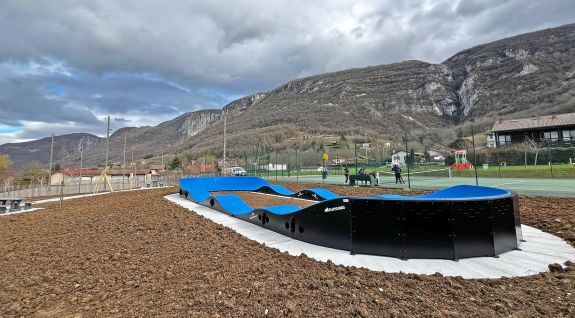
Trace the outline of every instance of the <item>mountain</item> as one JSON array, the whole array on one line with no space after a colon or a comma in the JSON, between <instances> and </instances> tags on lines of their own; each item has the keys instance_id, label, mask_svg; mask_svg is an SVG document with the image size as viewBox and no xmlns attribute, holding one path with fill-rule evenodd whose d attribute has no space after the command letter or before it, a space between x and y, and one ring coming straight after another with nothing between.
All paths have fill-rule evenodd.
<instances>
[{"instance_id":1,"label":"mountain","mask_svg":"<svg viewBox=\"0 0 575 318\"><path fill-rule=\"evenodd\" d=\"M8 143L0 145L0 153L9 155L13 163L18 167L23 166L26 162L35 161L42 163L47 163L50 159L51 137L44 138L32 141L19 143ZM105 143L105 138L101 138L91 134L83 133L73 133L53 137L54 141L53 158L66 158L79 154L79 150L82 146L85 150Z\"/></svg>"},{"instance_id":2,"label":"mountain","mask_svg":"<svg viewBox=\"0 0 575 318\"><path fill-rule=\"evenodd\" d=\"M313 139L318 136L366 136L397 140L406 131L424 136L429 144L453 133L455 128L471 123L481 128L489 127L499 117L517 117L575 111L575 23L560 27L515 36L461 51L440 64L432 64L420 61L411 61L346 70L293 80L273 90L240 98L222 107L228 112L227 120L230 151L240 154L243 150L254 148L258 142L270 148L297 147L303 150L314 147ZM154 127L124 128L117 131L110 137L110 158L114 161L122 161L123 144L126 137L129 152L133 150L136 157L158 155L162 152L186 152L195 155L209 152L216 153L222 149L223 110L202 110L183 115ZM46 138L29 143L0 145L0 153L8 153L13 161L34 160L46 162ZM105 141L97 139L85 154L86 162L95 164L103 162ZM62 152L67 156L57 159L71 164L79 159L78 153Z\"/></svg>"}]
</instances>

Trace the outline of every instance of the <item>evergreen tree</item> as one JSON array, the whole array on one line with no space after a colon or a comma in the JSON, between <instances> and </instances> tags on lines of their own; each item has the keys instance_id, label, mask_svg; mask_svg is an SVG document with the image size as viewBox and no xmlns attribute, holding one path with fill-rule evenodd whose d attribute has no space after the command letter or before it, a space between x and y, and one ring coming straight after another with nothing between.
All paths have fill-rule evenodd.
<instances>
[{"instance_id":1,"label":"evergreen tree","mask_svg":"<svg viewBox=\"0 0 575 318\"><path fill-rule=\"evenodd\" d=\"M171 171L182 167L182 162L180 158L176 155L170 164Z\"/></svg>"}]
</instances>

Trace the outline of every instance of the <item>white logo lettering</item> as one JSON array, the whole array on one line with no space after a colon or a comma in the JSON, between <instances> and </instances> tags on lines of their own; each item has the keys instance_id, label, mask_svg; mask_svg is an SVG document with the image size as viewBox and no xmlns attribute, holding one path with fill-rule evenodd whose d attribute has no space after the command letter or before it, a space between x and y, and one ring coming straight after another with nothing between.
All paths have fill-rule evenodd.
<instances>
[{"instance_id":1,"label":"white logo lettering","mask_svg":"<svg viewBox=\"0 0 575 318\"><path fill-rule=\"evenodd\" d=\"M324 212L332 212L341 210L345 210L345 206L340 206L336 207L329 208L331 207L329 207L324 210Z\"/></svg>"}]
</instances>

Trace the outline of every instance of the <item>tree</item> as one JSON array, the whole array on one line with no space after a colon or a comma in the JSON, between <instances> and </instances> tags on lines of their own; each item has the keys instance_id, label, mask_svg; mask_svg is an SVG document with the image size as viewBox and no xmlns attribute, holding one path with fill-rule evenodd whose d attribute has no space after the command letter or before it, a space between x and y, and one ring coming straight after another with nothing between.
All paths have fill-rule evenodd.
<instances>
[{"instance_id":1,"label":"tree","mask_svg":"<svg viewBox=\"0 0 575 318\"><path fill-rule=\"evenodd\" d=\"M182 162L180 158L176 155L170 164L170 166L171 170L175 170L182 167Z\"/></svg>"},{"instance_id":2,"label":"tree","mask_svg":"<svg viewBox=\"0 0 575 318\"><path fill-rule=\"evenodd\" d=\"M23 179L27 180L31 180L36 177L41 176L45 174L42 170L42 166L39 162L35 161L30 161L26 162L22 170L22 175Z\"/></svg>"},{"instance_id":3,"label":"tree","mask_svg":"<svg viewBox=\"0 0 575 318\"><path fill-rule=\"evenodd\" d=\"M11 163L10 159L8 155L0 155L0 172L3 172L9 169L11 165Z\"/></svg>"},{"instance_id":4,"label":"tree","mask_svg":"<svg viewBox=\"0 0 575 318\"><path fill-rule=\"evenodd\" d=\"M407 166L412 167L414 166L415 162L415 155L413 147L410 151L410 153L406 155L405 162Z\"/></svg>"},{"instance_id":5,"label":"tree","mask_svg":"<svg viewBox=\"0 0 575 318\"><path fill-rule=\"evenodd\" d=\"M526 143L525 162L525 167L527 164L527 145L531 146L531 147L535 152L534 164L536 167L538 159L538 154L540 149L542 145L539 143L535 142L534 138L531 138L527 137L526 139Z\"/></svg>"}]
</instances>

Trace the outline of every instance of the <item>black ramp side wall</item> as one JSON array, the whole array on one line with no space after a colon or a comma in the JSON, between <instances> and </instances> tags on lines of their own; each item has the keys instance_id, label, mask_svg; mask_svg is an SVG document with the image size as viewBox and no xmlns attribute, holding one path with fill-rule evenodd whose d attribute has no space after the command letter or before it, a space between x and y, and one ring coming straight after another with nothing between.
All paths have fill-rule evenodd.
<instances>
[{"instance_id":1,"label":"black ramp side wall","mask_svg":"<svg viewBox=\"0 0 575 318\"><path fill-rule=\"evenodd\" d=\"M493 220L493 233L494 237L495 253L498 254L518 248L518 244L517 240L515 218L514 199L512 197L498 200L494 200L490 207Z\"/></svg>"},{"instance_id":2,"label":"black ramp side wall","mask_svg":"<svg viewBox=\"0 0 575 318\"><path fill-rule=\"evenodd\" d=\"M349 199L345 198L341 198L318 203L293 214L295 221L295 225L294 238L300 240L311 243L328 247L346 250L351 250L351 241L350 206Z\"/></svg>"},{"instance_id":3,"label":"black ramp side wall","mask_svg":"<svg viewBox=\"0 0 575 318\"><path fill-rule=\"evenodd\" d=\"M404 215L404 247L407 258L437 258L454 259L453 242L451 234L450 207L444 203L440 203L420 201L401 201L402 208Z\"/></svg>"},{"instance_id":4,"label":"black ramp side wall","mask_svg":"<svg viewBox=\"0 0 575 318\"><path fill-rule=\"evenodd\" d=\"M494 202L485 200L483 201L462 201L449 203L451 207L452 229L453 227L455 258L458 259L467 257L484 256L491 256L495 255L493 238L491 214L490 213L490 206Z\"/></svg>"},{"instance_id":5,"label":"black ramp side wall","mask_svg":"<svg viewBox=\"0 0 575 318\"><path fill-rule=\"evenodd\" d=\"M365 254L382 255L403 258L404 256L402 245L403 225L400 205L398 201L373 200L365 199L350 199L352 208L352 245L351 252L357 254Z\"/></svg>"}]
</instances>

